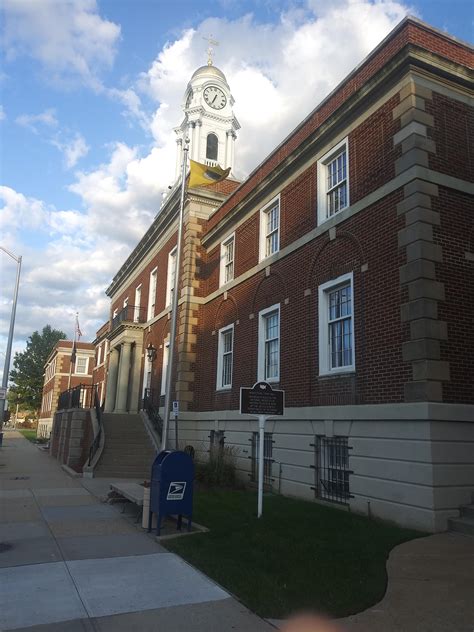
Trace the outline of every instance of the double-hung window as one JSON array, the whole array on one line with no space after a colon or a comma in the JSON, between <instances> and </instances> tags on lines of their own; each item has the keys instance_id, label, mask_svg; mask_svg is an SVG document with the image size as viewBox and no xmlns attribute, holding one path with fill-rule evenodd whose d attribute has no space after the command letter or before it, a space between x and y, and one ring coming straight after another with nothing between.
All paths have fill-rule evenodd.
<instances>
[{"instance_id":1,"label":"double-hung window","mask_svg":"<svg viewBox=\"0 0 474 632\"><path fill-rule=\"evenodd\" d=\"M258 381L262 380L270 382L275 382L279 381L280 375L280 304L275 305L262 311L259 314L258 373Z\"/></svg>"},{"instance_id":2,"label":"double-hung window","mask_svg":"<svg viewBox=\"0 0 474 632\"><path fill-rule=\"evenodd\" d=\"M76 358L75 365L75 371L74 369L75 374L80 375L87 375L88 369L88 357L81 356L77 356Z\"/></svg>"},{"instance_id":3,"label":"double-hung window","mask_svg":"<svg viewBox=\"0 0 474 632\"><path fill-rule=\"evenodd\" d=\"M147 316L147 320L151 320L155 314L156 291L157 289L157 269L156 267L150 272L149 287L148 307Z\"/></svg>"},{"instance_id":4,"label":"double-hung window","mask_svg":"<svg viewBox=\"0 0 474 632\"><path fill-rule=\"evenodd\" d=\"M318 161L318 221L320 223L331 217L348 206L349 206L349 175L348 152L348 140L346 137Z\"/></svg>"},{"instance_id":5,"label":"double-hung window","mask_svg":"<svg viewBox=\"0 0 474 632\"><path fill-rule=\"evenodd\" d=\"M142 286L140 283L140 285L136 287L135 292L134 310L134 314L133 318L134 322L140 322L140 316L141 296Z\"/></svg>"},{"instance_id":6,"label":"double-hung window","mask_svg":"<svg viewBox=\"0 0 474 632\"><path fill-rule=\"evenodd\" d=\"M351 371L355 370L354 337L353 294L353 274L349 273L322 285L319 288L319 374L326 374Z\"/></svg>"},{"instance_id":7,"label":"double-hung window","mask_svg":"<svg viewBox=\"0 0 474 632\"><path fill-rule=\"evenodd\" d=\"M170 306L172 305L176 282L176 268L177 250L177 246L168 254L168 267L167 284L166 305Z\"/></svg>"},{"instance_id":8,"label":"double-hung window","mask_svg":"<svg viewBox=\"0 0 474 632\"><path fill-rule=\"evenodd\" d=\"M233 280L234 278L234 264L235 242L235 236L233 233L221 243L220 274L220 284L221 286Z\"/></svg>"},{"instance_id":9,"label":"double-hung window","mask_svg":"<svg viewBox=\"0 0 474 632\"><path fill-rule=\"evenodd\" d=\"M234 337L234 325L232 324L219 330L218 347L217 376L217 390L232 388L233 359Z\"/></svg>"},{"instance_id":10,"label":"double-hung window","mask_svg":"<svg viewBox=\"0 0 474 632\"><path fill-rule=\"evenodd\" d=\"M260 260L267 258L279 251L280 243L280 197L278 196L261 209L260 222Z\"/></svg>"}]
</instances>

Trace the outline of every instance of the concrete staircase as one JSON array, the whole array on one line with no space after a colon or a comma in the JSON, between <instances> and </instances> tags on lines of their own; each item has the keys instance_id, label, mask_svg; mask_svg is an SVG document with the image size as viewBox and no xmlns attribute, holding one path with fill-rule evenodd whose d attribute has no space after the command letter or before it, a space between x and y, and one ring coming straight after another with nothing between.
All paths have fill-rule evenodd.
<instances>
[{"instance_id":1,"label":"concrete staircase","mask_svg":"<svg viewBox=\"0 0 474 632\"><path fill-rule=\"evenodd\" d=\"M448 530L458 532L474 536L474 494L472 494L472 503L468 505L460 506L460 517L448 519Z\"/></svg>"},{"instance_id":2,"label":"concrete staircase","mask_svg":"<svg viewBox=\"0 0 474 632\"><path fill-rule=\"evenodd\" d=\"M102 418L105 437L104 449L94 472L94 477L149 479L152 463L156 455L155 449L139 414L125 414L105 413Z\"/></svg>"}]
</instances>

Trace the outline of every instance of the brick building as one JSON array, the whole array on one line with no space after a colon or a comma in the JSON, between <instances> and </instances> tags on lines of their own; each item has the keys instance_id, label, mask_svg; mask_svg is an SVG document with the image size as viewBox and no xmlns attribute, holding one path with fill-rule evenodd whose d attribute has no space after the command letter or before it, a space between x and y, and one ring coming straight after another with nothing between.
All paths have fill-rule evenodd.
<instances>
[{"instance_id":1,"label":"brick building","mask_svg":"<svg viewBox=\"0 0 474 632\"><path fill-rule=\"evenodd\" d=\"M58 399L60 394L69 388L73 388L81 384L86 385L92 384L95 347L92 343L77 342L76 363L71 368L71 356L73 342L68 340L60 340L53 349L45 365L45 369L42 402L37 433L38 437L49 437L52 429L54 415L58 407Z\"/></svg>"},{"instance_id":2,"label":"brick building","mask_svg":"<svg viewBox=\"0 0 474 632\"><path fill-rule=\"evenodd\" d=\"M254 478L257 446L255 421L239 415L239 388L263 379L286 391L285 417L268 423L265 445L266 482L288 495L343 503L355 510L431 531L442 530L474 490L474 336L474 251L473 176L472 47L408 17L240 184L232 178L213 186L186 191L184 239L179 284L179 318L173 399L179 400L179 433L181 444L191 444L204 454L216 438L238 449L237 466L242 476ZM146 387L162 405L168 356L171 297L176 285L174 272L179 194L178 181L146 234L117 273L107 291L111 301L110 351L105 411L136 412ZM198 112L210 112L205 90L217 91L223 110L233 103L224 75L213 66L197 70L186 89L184 110L191 141L192 158L228 167L238 126L230 110L225 113L230 125L202 135ZM144 350L151 344L156 350L156 360L148 361Z\"/></svg>"}]
</instances>

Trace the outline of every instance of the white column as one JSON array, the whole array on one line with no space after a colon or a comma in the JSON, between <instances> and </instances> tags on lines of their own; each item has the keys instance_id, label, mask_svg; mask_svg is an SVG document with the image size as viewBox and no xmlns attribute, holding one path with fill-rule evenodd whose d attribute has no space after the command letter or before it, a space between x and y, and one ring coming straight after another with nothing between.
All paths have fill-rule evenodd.
<instances>
[{"instance_id":1,"label":"white column","mask_svg":"<svg viewBox=\"0 0 474 632\"><path fill-rule=\"evenodd\" d=\"M202 122L199 120L195 122L195 127L193 135L194 141L194 145L191 146L191 158L196 161L203 163L205 160L205 151L203 155L200 155L201 133Z\"/></svg>"},{"instance_id":2,"label":"white column","mask_svg":"<svg viewBox=\"0 0 474 632\"><path fill-rule=\"evenodd\" d=\"M129 379L130 369L131 347L131 342L123 342L121 349L117 385L117 390L115 412L126 412Z\"/></svg>"},{"instance_id":3,"label":"white column","mask_svg":"<svg viewBox=\"0 0 474 632\"><path fill-rule=\"evenodd\" d=\"M104 409L105 412L110 412L114 410L116 396L119 355L119 351L115 348L110 349L109 361L106 390L106 395Z\"/></svg>"},{"instance_id":4,"label":"white column","mask_svg":"<svg viewBox=\"0 0 474 632\"><path fill-rule=\"evenodd\" d=\"M229 167L231 167L231 173L233 172L234 166L234 158L235 146L236 134L232 130L231 134L230 145L231 154Z\"/></svg>"}]
</instances>

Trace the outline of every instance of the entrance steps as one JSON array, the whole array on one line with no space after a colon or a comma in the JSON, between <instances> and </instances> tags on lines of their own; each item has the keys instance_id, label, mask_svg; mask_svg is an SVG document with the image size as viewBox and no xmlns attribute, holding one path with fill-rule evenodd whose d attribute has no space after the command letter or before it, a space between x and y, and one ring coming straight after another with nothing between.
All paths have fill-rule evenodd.
<instances>
[{"instance_id":1,"label":"entrance steps","mask_svg":"<svg viewBox=\"0 0 474 632\"><path fill-rule=\"evenodd\" d=\"M105 440L103 452L94 470L94 477L150 479L151 466L156 453L143 421L139 414L126 414L104 413L102 418Z\"/></svg>"},{"instance_id":2,"label":"entrance steps","mask_svg":"<svg viewBox=\"0 0 474 632\"><path fill-rule=\"evenodd\" d=\"M448 520L448 530L458 532L474 536L474 492L471 497L472 502L471 504L462 506L460 508L460 518L452 518Z\"/></svg>"}]
</instances>

